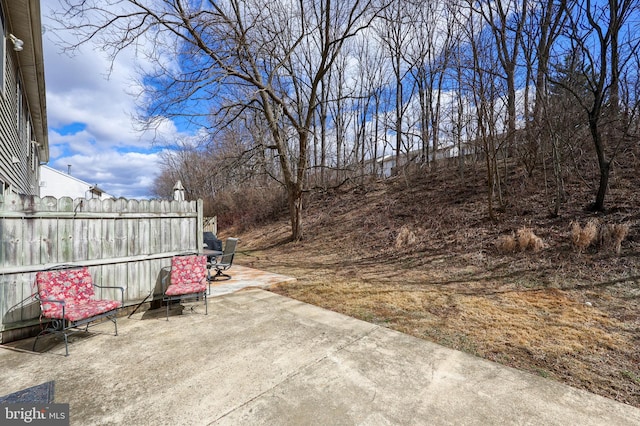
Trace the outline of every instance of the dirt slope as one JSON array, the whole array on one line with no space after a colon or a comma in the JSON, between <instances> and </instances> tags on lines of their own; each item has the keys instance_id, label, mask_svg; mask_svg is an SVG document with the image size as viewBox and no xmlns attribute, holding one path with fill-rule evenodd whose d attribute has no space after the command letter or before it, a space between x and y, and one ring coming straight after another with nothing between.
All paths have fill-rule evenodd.
<instances>
[{"instance_id":1,"label":"dirt slope","mask_svg":"<svg viewBox=\"0 0 640 426\"><path fill-rule=\"evenodd\" d=\"M504 195L505 205L495 221L488 220L484 172L480 164L461 179L454 166L440 166L438 170L419 169L416 173L316 196L307 202L304 242L290 243L287 219L245 231L226 229L221 236L240 236L241 242L237 263L297 277L298 282L272 289L276 292L524 370L567 383L640 408L640 270L638 225L640 218L638 167L633 160L615 170L612 180L608 213L595 214L585 211L593 192L581 177L567 177L567 201L557 218L549 214L550 205L541 171L530 178L515 165L509 168ZM630 227L618 253L608 247L588 247L580 253L571 243L571 221L583 224L594 217L601 224L626 224ZM529 250L506 253L496 249L496 240L512 235L525 226L545 243L539 251Z\"/></svg>"}]
</instances>

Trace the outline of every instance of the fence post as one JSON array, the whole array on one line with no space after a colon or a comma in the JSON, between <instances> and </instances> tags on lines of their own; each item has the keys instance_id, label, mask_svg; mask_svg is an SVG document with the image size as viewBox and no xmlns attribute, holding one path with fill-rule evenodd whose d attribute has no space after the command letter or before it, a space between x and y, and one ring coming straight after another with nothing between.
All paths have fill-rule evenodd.
<instances>
[{"instance_id":1,"label":"fence post","mask_svg":"<svg viewBox=\"0 0 640 426\"><path fill-rule=\"evenodd\" d=\"M198 253L201 253L203 249L204 241L203 237L204 229L203 205L203 200L198 198L196 207L197 213L197 233L196 237L197 249Z\"/></svg>"}]
</instances>

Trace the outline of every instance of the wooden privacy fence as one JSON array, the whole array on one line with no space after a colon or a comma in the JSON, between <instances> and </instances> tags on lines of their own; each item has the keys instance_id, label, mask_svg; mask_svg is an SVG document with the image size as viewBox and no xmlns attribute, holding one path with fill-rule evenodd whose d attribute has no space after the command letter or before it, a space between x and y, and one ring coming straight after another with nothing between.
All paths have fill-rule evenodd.
<instances>
[{"instance_id":1,"label":"wooden privacy fence","mask_svg":"<svg viewBox=\"0 0 640 426\"><path fill-rule=\"evenodd\" d=\"M27 196L10 194L0 198L0 329L3 341L7 341L7 331L38 324L39 306L34 297L36 272L61 264L88 266L96 283L103 285L121 286L125 288L125 305L131 305L147 296L153 290L159 291L162 267L170 265L170 258L179 253L201 251L203 230L202 201L133 200L121 199L80 199ZM115 294L104 292L100 297L116 298Z\"/></svg>"},{"instance_id":2,"label":"wooden privacy fence","mask_svg":"<svg viewBox=\"0 0 640 426\"><path fill-rule=\"evenodd\" d=\"M217 224L217 216L212 216L214 217L204 217L203 220L203 231L206 232L211 232L215 235L219 234L218 233Z\"/></svg>"}]
</instances>

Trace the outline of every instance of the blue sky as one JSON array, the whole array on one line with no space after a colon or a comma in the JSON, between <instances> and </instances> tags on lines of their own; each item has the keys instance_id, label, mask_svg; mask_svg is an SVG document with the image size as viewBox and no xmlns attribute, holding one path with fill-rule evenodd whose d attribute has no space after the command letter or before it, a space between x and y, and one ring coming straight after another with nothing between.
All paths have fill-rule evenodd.
<instances>
[{"instance_id":1,"label":"blue sky","mask_svg":"<svg viewBox=\"0 0 640 426\"><path fill-rule=\"evenodd\" d=\"M54 31L47 17L54 2L42 2L42 21L45 28L43 39L50 154L49 167L66 172L91 184L96 184L112 196L130 198L152 198L150 188L160 169L160 149L154 145L154 138L159 136L167 140L174 140L188 135L181 133L173 122L165 120L156 132L143 133L137 130L134 118L136 107L134 94L138 89L136 65L141 65L131 52L124 52L117 58L109 75L110 63L101 50L95 46L86 45L72 57L62 52L53 40L70 36L62 32Z\"/></svg>"}]
</instances>

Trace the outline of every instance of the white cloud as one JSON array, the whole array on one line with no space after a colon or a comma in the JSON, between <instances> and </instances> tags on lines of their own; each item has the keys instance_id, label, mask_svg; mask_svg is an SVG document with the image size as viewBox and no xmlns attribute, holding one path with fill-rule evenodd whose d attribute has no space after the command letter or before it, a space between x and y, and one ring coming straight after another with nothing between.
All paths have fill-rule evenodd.
<instances>
[{"instance_id":1,"label":"white cloud","mask_svg":"<svg viewBox=\"0 0 640 426\"><path fill-rule=\"evenodd\" d=\"M173 140L182 136L172 121L163 119L157 129L143 133L136 129L137 123L134 118L137 109L135 93L139 91L137 69L147 66L130 51L124 51L111 63L104 52L92 45L84 45L72 56L63 53L53 40L72 36L64 31L55 31L47 16L51 12L43 7L43 23L47 30L43 37L49 132L50 158L49 166L65 172L71 164L71 175L96 185L116 197L151 197L150 188L160 169L160 157L154 144L155 139Z\"/></svg>"},{"instance_id":2,"label":"white cloud","mask_svg":"<svg viewBox=\"0 0 640 426\"><path fill-rule=\"evenodd\" d=\"M67 171L70 164L70 171L72 175L91 184L95 184L108 193L117 197L134 198L149 198L149 189L153 183L160 160L160 153L150 153L130 152L120 153L115 150L111 150L98 153L90 153L89 155L77 154L61 157L51 162L50 166L58 170Z\"/></svg>"}]
</instances>

